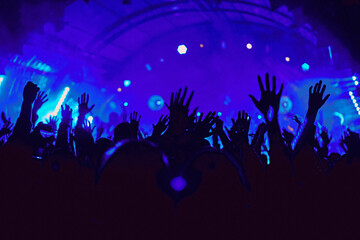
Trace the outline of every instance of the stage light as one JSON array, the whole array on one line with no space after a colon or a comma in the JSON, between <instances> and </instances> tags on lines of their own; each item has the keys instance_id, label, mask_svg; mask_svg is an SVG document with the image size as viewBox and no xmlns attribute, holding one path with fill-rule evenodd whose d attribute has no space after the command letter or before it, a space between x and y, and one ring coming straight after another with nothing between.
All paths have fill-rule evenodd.
<instances>
[{"instance_id":1,"label":"stage light","mask_svg":"<svg viewBox=\"0 0 360 240\"><path fill-rule=\"evenodd\" d=\"M352 76L352 80L354 81L358 79L357 78L356 76Z\"/></svg>"},{"instance_id":2,"label":"stage light","mask_svg":"<svg viewBox=\"0 0 360 240\"><path fill-rule=\"evenodd\" d=\"M354 106L357 107L358 107L358 103L355 103Z\"/></svg>"},{"instance_id":3,"label":"stage light","mask_svg":"<svg viewBox=\"0 0 360 240\"><path fill-rule=\"evenodd\" d=\"M352 103L356 103L356 99L351 100L354 102Z\"/></svg>"},{"instance_id":4,"label":"stage light","mask_svg":"<svg viewBox=\"0 0 360 240\"><path fill-rule=\"evenodd\" d=\"M290 58L288 57L286 57L285 60L286 62L290 62Z\"/></svg>"},{"instance_id":5,"label":"stage light","mask_svg":"<svg viewBox=\"0 0 360 240\"><path fill-rule=\"evenodd\" d=\"M173 178L170 183L171 187L176 191L181 191L186 187L187 183L185 179L183 177L179 176L174 178Z\"/></svg>"},{"instance_id":6,"label":"stage light","mask_svg":"<svg viewBox=\"0 0 360 240\"><path fill-rule=\"evenodd\" d=\"M161 96L157 95L154 95L150 97L148 101L148 106L151 110L156 111L157 111L161 110L164 106L164 100Z\"/></svg>"},{"instance_id":7,"label":"stage light","mask_svg":"<svg viewBox=\"0 0 360 240\"><path fill-rule=\"evenodd\" d=\"M203 48L205 46L202 44L200 44L200 48Z\"/></svg>"},{"instance_id":8,"label":"stage light","mask_svg":"<svg viewBox=\"0 0 360 240\"><path fill-rule=\"evenodd\" d=\"M252 44L250 43L249 42L246 46L248 50L249 48L249 50L253 48Z\"/></svg>"},{"instance_id":9,"label":"stage light","mask_svg":"<svg viewBox=\"0 0 360 240\"><path fill-rule=\"evenodd\" d=\"M349 91L349 95L352 96L353 94L353 92L351 91Z\"/></svg>"},{"instance_id":10,"label":"stage light","mask_svg":"<svg viewBox=\"0 0 360 240\"><path fill-rule=\"evenodd\" d=\"M356 97L353 95L351 95L351 99L354 99Z\"/></svg>"},{"instance_id":11,"label":"stage light","mask_svg":"<svg viewBox=\"0 0 360 240\"><path fill-rule=\"evenodd\" d=\"M357 86L359 83L360 82L356 81L353 83Z\"/></svg>"},{"instance_id":12,"label":"stage light","mask_svg":"<svg viewBox=\"0 0 360 240\"><path fill-rule=\"evenodd\" d=\"M51 115L56 116L58 113L67 95L70 90L70 88L69 87L65 87L65 88L59 101L56 106L55 110L54 111Z\"/></svg>"},{"instance_id":13,"label":"stage light","mask_svg":"<svg viewBox=\"0 0 360 240\"><path fill-rule=\"evenodd\" d=\"M184 45L179 45L177 49L178 53L182 55L182 54L186 54L187 52L187 47Z\"/></svg>"},{"instance_id":14,"label":"stage light","mask_svg":"<svg viewBox=\"0 0 360 240\"><path fill-rule=\"evenodd\" d=\"M261 120L262 118L262 116L260 115L258 115L258 119Z\"/></svg>"},{"instance_id":15,"label":"stage light","mask_svg":"<svg viewBox=\"0 0 360 240\"><path fill-rule=\"evenodd\" d=\"M131 85L131 81L129 80L124 80L124 85L125 87L129 87Z\"/></svg>"},{"instance_id":16,"label":"stage light","mask_svg":"<svg viewBox=\"0 0 360 240\"><path fill-rule=\"evenodd\" d=\"M308 65L310 64L305 63L303 64L302 65L302 69L304 72L309 71L310 66Z\"/></svg>"},{"instance_id":17,"label":"stage light","mask_svg":"<svg viewBox=\"0 0 360 240\"><path fill-rule=\"evenodd\" d=\"M356 110L359 111L360 111L360 107L356 107Z\"/></svg>"},{"instance_id":18,"label":"stage light","mask_svg":"<svg viewBox=\"0 0 360 240\"><path fill-rule=\"evenodd\" d=\"M150 64L146 64L145 66L148 71L151 71L152 69L151 65Z\"/></svg>"},{"instance_id":19,"label":"stage light","mask_svg":"<svg viewBox=\"0 0 360 240\"><path fill-rule=\"evenodd\" d=\"M109 104L111 109L116 109L116 103L113 101L111 101L110 104Z\"/></svg>"},{"instance_id":20,"label":"stage light","mask_svg":"<svg viewBox=\"0 0 360 240\"><path fill-rule=\"evenodd\" d=\"M160 62L164 62L164 59L162 58L161 57Z\"/></svg>"},{"instance_id":21,"label":"stage light","mask_svg":"<svg viewBox=\"0 0 360 240\"><path fill-rule=\"evenodd\" d=\"M126 108L128 106L128 102L124 102L123 106L124 105Z\"/></svg>"},{"instance_id":22,"label":"stage light","mask_svg":"<svg viewBox=\"0 0 360 240\"><path fill-rule=\"evenodd\" d=\"M219 117L223 115L221 114L223 113L219 112L217 114Z\"/></svg>"},{"instance_id":23,"label":"stage light","mask_svg":"<svg viewBox=\"0 0 360 240\"><path fill-rule=\"evenodd\" d=\"M201 113L199 112L197 112L197 116L200 117L201 115Z\"/></svg>"},{"instance_id":24,"label":"stage light","mask_svg":"<svg viewBox=\"0 0 360 240\"><path fill-rule=\"evenodd\" d=\"M334 115L340 118L340 124L343 125L345 120L344 116L342 116L344 115L338 112L334 112Z\"/></svg>"},{"instance_id":25,"label":"stage light","mask_svg":"<svg viewBox=\"0 0 360 240\"><path fill-rule=\"evenodd\" d=\"M117 91L120 92L123 90L119 87L118 89L117 87Z\"/></svg>"},{"instance_id":26,"label":"stage light","mask_svg":"<svg viewBox=\"0 0 360 240\"><path fill-rule=\"evenodd\" d=\"M333 57L332 50L331 46L328 46L329 54L330 59L333 60Z\"/></svg>"},{"instance_id":27,"label":"stage light","mask_svg":"<svg viewBox=\"0 0 360 240\"><path fill-rule=\"evenodd\" d=\"M93 118L94 117L90 116L87 118L90 123L91 125L93 121Z\"/></svg>"},{"instance_id":28,"label":"stage light","mask_svg":"<svg viewBox=\"0 0 360 240\"><path fill-rule=\"evenodd\" d=\"M5 75L0 75L0 86L5 78Z\"/></svg>"}]
</instances>

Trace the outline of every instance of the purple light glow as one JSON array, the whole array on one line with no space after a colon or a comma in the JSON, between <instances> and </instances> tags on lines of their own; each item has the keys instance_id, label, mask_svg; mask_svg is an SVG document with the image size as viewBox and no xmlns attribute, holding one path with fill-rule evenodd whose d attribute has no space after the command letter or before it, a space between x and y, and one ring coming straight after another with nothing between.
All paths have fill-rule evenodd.
<instances>
[{"instance_id":1,"label":"purple light glow","mask_svg":"<svg viewBox=\"0 0 360 240\"><path fill-rule=\"evenodd\" d=\"M170 183L171 187L176 191L181 191L186 187L187 183L185 179L183 177L179 176L174 178L173 178Z\"/></svg>"}]
</instances>

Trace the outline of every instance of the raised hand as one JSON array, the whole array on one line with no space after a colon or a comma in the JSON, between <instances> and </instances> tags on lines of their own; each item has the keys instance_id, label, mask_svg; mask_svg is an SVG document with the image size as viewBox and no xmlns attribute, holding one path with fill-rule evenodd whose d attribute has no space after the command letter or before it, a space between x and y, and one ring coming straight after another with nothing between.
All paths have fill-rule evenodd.
<instances>
[{"instance_id":1,"label":"raised hand","mask_svg":"<svg viewBox=\"0 0 360 240\"><path fill-rule=\"evenodd\" d=\"M105 129L103 123L101 122L99 127L98 128L96 136L96 140L100 139L102 137L102 133L103 134Z\"/></svg>"},{"instance_id":2,"label":"raised hand","mask_svg":"<svg viewBox=\"0 0 360 240\"><path fill-rule=\"evenodd\" d=\"M236 122L238 129L243 136L244 137L247 139L250 126L251 118L243 109L242 113L240 110L238 113L238 118Z\"/></svg>"},{"instance_id":3,"label":"raised hand","mask_svg":"<svg viewBox=\"0 0 360 240\"><path fill-rule=\"evenodd\" d=\"M194 132L193 133L196 138L201 139L208 137L212 135L212 132L209 131L212 130L212 126L215 124L217 117L215 117L216 112L210 112L204 117L206 118L202 119L203 115L203 113L202 112L195 126Z\"/></svg>"},{"instance_id":4,"label":"raised hand","mask_svg":"<svg viewBox=\"0 0 360 240\"><path fill-rule=\"evenodd\" d=\"M7 119L5 114L3 111L1 114L1 118L4 124L6 124L10 122L11 122L10 116L9 119Z\"/></svg>"},{"instance_id":5,"label":"raised hand","mask_svg":"<svg viewBox=\"0 0 360 240\"><path fill-rule=\"evenodd\" d=\"M54 133L55 132L57 131L57 126L58 120L59 120L57 116L50 116L49 119L46 120L46 124L50 125L52 128Z\"/></svg>"},{"instance_id":6,"label":"raised hand","mask_svg":"<svg viewBox=\"0 0 360 240\"><path fill-rule=\"evenodd\" d=\"M29 81L25 86L23 92L23 96L24 102L31 103L33 103L40 89L37 85Z\"/></svg>"},{"instance_id":7,"label":"raised hand","mask_svg":"<svg viewBox=\"0 0 360 240\"><path fill-rule=\"evenodd\" d=\"M349 129L347 129L347 132L345 132L343 137L341 139L341 144L345 151L351 155L353 156L356 155L360 155L360 148L359 150L360 142L360 138L358 133L354 132ZM343 147L347 146L346 147L346 148Z\"/></svg>"},{"instance_id":8,"label":"raised hand","mask_svg":"<svg viewBox=\"0 0 360 240\"><path fill-rule=\"evenodd\" d=\"M89 99L89 94L83 93L79 99L78 97L79 111L79 116L84 116L92 110L95 106L95 105L90 106L92 107L88 107Z\"/></svg>"},{"instance_id":9,"label":"raised hand","mask_svg":"<svg viewBox=\"0 0 360 240\"><path fill-rule=\"evenodd\" d=\"M189 127L189 122L190 124L188 113L189 115L189 108L194 92L192 91L185 104L185 100L187 92L187 87L185 87L184 92L181 96L182 90L182 89L175 93L171 93L171 97L170 106L166 105L170 111L169 124L169 131L174 135L180 135L184 134L185 130Z\"/></svg>"},{"instance_id":10,"label":"raised hand","mask_svg":"<svg viewBox=\"0 0 360 240\"><path fill-rule=\"evenodd\" d=\"M44 91L39 91L39 93L38 93L36 98L34 102L33 108L33 112L35 112L35 113L41 108L44 103L48 101L47 95L48 96Z\"/></svg>"},{"instance_id":11,"label":"raised hand","mask_svg":"<svg viewBox=\"0 0 360 240\"><path fill-rule=\"evenodd\" d=\"M9 121L5 122L4 123L4 124L2 128L0 130L0 137L8 135L12 132L14 125L15 124L13 124Z\"/></svg>"},{"instance_id":12,"label":"raised hand","mask_svg":"<svg viewBox=\"0 0 360 240\"><path fill-rule=\"evenodd\" d=\"M217 135L219 135L224 131L223 128L223 122L220 118L216 118L215 123L215 128L214 126L213 130Z\"/></svg>"},{"instance_id":13,"label":"raised hand","mask_svg":"<svg viewBox=\"0 0 360 240\"><path fill-rule=\"evenodd\" d=\"M135 111L132 113L130 113L130 126L133 136L136 137L139 129L139 123L141 119L141 116Z\"/></svg>"},{"instance_id":14,"label":"raised hand","mask_svg":"<svg viewBox=\"0 0 360 240\"><path fill-rule=\"evenodd\" d=\"M252 140L251 145L260 156L261 153L261 147L264 141L264 136L267 131L267 125L265 123L261 123L258 127L253 139Z\"/></svg>"},{"instance_id":15,"label":"raised hand","mask_svg":"<svg viewBox=\"0 0 360 240\"><path fill-rule=\"evenodd\" d=\"M323 142L323 146L327 146L330 142L332 138L332 136L330 137L329 138L328 131L325 127L323 127L322 132L320 134L321 137Z\"/></svg>"},{"instance_id":16,"label":"raised hand","mask_svg":"<svg viewBox=\"0 0 360 240\"><path fill-rule=\"evenodd\" d=\"M281 84L280 90L276 95L276 78L277 77L273 76L272 81L272 90L270 90L270 84L269 75L270 74L266 73L265 78L266 90L265 90L260 76L258 76L258 81L261 93L261 96L259 102L253 95L249 95L255 105L260 111L264 116L267 121L269 121L268 115L269 109L270 111L270 105L273 109L275 114L277 114L279 109L281 95L283 90L283 84Z\"/></svg>"},{"instance_id":17,"label":"raised hand","mask_svg":"<svg viewBox=\"0 0 360 240\"><path fill-rule=\"evenodd\" d=\"M248 143L248 135L251 119L251 118L243 109L242 113L240 110L238 113L238 119L235 121L233 118L232 121L233 125L229 131L226 127L226 129L230 138L232 142L236 144L240 142L243 143Z\"/></svg>"},{"instance_id":18,"label":"raised hand","mask_svg":"<svg viewBox=\"0 0 360 240\"><path fill-rule=\"evenodd\" d=\"M168 115L165 116L165 118L162 114L157 124L153 124L153 135L159 136L165 131L168 126L168 123L169 119Z\"/></svg>"},{"instance_id":19,"label":"raised hand","mask_svg":"<svg viewBox=\"0 0 360 240\"><path fill-rule=\"evenodd\" d=\"M87 131L88 133L93 134L94 130L95 130L96 126L92 127L90 121L89 121L86 119L83 125L83 129Z\"/></svg>"},{"instance_id":20,"label":"raised hand","mask_svg":"<svg viewBox=\"0 0 360 240\"><path fill-rule=\"evenodd\" d=\"M308 111L308 115L315 116L320 108L321 108L330 96L330 94L329 94L324 97L323 98L326 88L326 84L322 85L322 81L319 81L319 83L316 83L314 87L312 85L309 89L309 94Z\"/></svg>"},{"instance_id":21,"label":"raised hand","mask_svg":"<svg viewBox=\"0 0 360 240\"><path fill-rule=\"evenodd\" d=\"M68 106L70 105L65 104L65 107L64 104L61 108L61 110L62 122L63 122L69 125L71 125L72 119L72 109Z\"/></svg>"}]
</instances>

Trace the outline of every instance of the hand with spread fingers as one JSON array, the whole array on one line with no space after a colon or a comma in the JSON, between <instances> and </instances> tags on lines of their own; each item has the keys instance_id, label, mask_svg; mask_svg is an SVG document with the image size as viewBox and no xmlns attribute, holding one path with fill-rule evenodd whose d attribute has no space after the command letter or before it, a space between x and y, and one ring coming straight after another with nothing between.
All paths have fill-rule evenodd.
<instances>
[{"instance_id":1,"label":"hand with spread fingers","mask_svg":"<svg viewBox=\"0 0 360 240\"><path fill-rule=\"evenodd\" d=\"M190 121L189 120L189 107L194 93L193 91L191 92L189 97L185 103L185 100L188 89L186 86L182 95L182 89L179 89L179 91L175 93L171 93L171 95L170 106L166 104L166 105L170 111L169 122L169 127L168 131L172 134L178 136L179 136L185 133L185 132L187 128L188 130Z\"/></svg>"},{"instance_id":2,"label":"hand with spread fingers","mask_svg":"<svg viewBox=\"0 0 360 240\"><path fill-rule=\"evenodd\" d=\"M48 100L47 96L49 96L43 91L39 91L39 92L34 102L33 108L33 112L35 113L41 108L43 104L47 102Z\"/></svg>"},{"instance_id":3,"label":"hand with spread fingers","mask_svg":"<svg viewBox=\"0 0 360 240\"><path fill-rule=\"evenodd\" d=\"M326 91L326 87L325 83L323 86L322 81L319 81L319 82L314 85L316 86L312 86L309 88L309 92L308 111L307 116L311 116L316 117L317 113L322 106L323 106L330 96L330 94L329 94L324 97L325 89Z\"/></svg>"},{"instance_id":4,"label":"hand with spread fingers","mask_svg":"<svg viewBox=\"0 0 360 240\"><path fill-rule=\"evenodd\" d=\"M272 89L270 89L270 78L268 73L266 73L265 77L265 81L266 89L265 89L260 76L258 76L258 81L261 93L261 96L259 102L253 95L249 95L255 105L260 111L264 116L267 121L271 121L268 116L269 115L270 107L274 110L274 114L277 114L279 110L280 103L280 99L282 94L283 89L283 85L282 83L278 93L276 93L276 78L277 77L273 76L272 81Z\"/></svg>"},{"instance_id":5,"label":"hand with spread fingers","mask_svg":"<svg viewBox=\"0 0 360 240\"><path fill-rule=\"evenodd\" d=\"M165 118L162 114L157 124L153 124L153 134L151 135L155 136L159 136L167 129L168 125L169 118L166 114Z\"/></svg>"}]
</instances>

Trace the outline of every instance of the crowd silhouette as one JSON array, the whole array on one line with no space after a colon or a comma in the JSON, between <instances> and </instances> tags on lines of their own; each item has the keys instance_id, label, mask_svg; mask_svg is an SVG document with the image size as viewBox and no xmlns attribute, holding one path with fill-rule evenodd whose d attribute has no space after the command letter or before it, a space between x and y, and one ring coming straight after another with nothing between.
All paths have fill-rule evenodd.
<instances>
[{"instance_id":1,"label":"crowd silhouette","mask_svg":"<svg viewBox=\"0 0 360 240\"><path fill-rule=\"evenodd\" d=\"M38 122L37 112L47 100L47 95L34 83L28 82L24 88L21 111L15 125L2 113L3 126L0 132L1 186L0 239L331 239L360 239L359 225L360 221L360 141L359 134L348 129L339 143L346 153L329 152L328 146L332 139L326 129L322 129L321 144L315 137L316 126L315 121L319 110L331 96L326 94L326 86L320 81L309 88L308 110L304 122L294 117L299 126L295 134L279 128L278 115L283 83L278 92L276 78L266 74L263 80L259 75L260 99L250 95L255 106L262 114L265 120L249 138L251 118L245 111L239 111L236 119L232 119L232 125L229 130L215 112L197 115L198 108L190 109L193 91L189 95L187 87L171 94L168 106L169 114L161 117L153 127L152 135L144 137L139 128L141 117L137 112L130 113L130 120L119 123L112 131L112 138L101 137L104 131L110 131L102 125L92 127L85 117L95 106L89 103L89 95L85 93L78 99L78 113L76 126L72 126L74 115L68 104L61 107L61 119L52 116L45 122ZM264 150L266 132L269 140L269 149ZM212 137L212 144L208 141L207 137ZM270 164L266 163L269 156Z\"/></svg>"}]
</instances>

